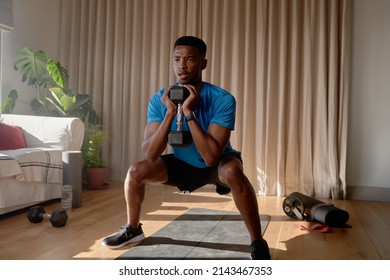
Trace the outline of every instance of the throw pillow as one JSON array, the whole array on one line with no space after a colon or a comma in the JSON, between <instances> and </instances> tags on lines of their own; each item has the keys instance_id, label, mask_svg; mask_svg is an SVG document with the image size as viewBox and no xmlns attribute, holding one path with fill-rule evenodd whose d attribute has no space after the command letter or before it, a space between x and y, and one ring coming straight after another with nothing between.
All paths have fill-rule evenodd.
<instances>
[{"instance_id":1,"label":"throw pillow","mask_svg":"<svg viewBox=\"0 0 390 280\"><path fill-rule=\"evenodd\" d=\"M10 125L0 122L0 150L12 150L26 147L26 145L22 129L20 127L16 126Z\"/></svg>"}]
</instances>

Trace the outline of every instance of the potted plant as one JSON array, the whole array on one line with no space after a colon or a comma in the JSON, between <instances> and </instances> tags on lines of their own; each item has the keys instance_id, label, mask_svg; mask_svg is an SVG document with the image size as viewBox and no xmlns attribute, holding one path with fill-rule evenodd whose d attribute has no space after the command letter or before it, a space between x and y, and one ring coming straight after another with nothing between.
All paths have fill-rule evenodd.
<instances>
[{"instance_id":1,"label":"potted plant","mask_svg":"<svg viewBox=\"0 0 390 280\"><path fill-rule=\"evenodd\" d=\"M105 173L106 169L104 160L102 157L102 150L105 139L105 134L101 126L102 125L91 124L87 123L82 151L84 162L85 177L86 187L89 189L102 189L107 187L104 181L105 179Z\"/></svg>"}]
</instances>

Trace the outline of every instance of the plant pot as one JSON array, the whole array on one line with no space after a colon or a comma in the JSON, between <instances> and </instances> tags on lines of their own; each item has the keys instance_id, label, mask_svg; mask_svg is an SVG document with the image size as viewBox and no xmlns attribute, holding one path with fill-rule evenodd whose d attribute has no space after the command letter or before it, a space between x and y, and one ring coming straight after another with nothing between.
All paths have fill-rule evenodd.
<instances>
[{"instance_id":1,"label":"plant pot","mask_svg":"<svg viewBox=\"0 0 390 280\"><path fill-rule=\"evenodd\" d=\"M87 188L90 189L103 189L107 188L108 185L104 183L105 179L105 173L106 169L105 167L99 168L92 168L88 167L85 169L86 173L86 178Z\"/></svg>"}]
</instances>

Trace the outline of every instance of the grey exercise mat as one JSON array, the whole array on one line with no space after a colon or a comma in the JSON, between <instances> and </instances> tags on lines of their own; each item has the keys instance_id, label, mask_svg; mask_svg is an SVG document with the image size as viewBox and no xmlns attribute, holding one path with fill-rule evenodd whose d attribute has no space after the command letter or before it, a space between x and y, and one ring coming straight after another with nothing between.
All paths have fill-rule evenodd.
<instances>
[{"instance_id":1,"label":"grey exercise mat","mask_svg":"<svg viewBox=\"0 0 390 280\"><path fill-rule=\"evenodd\" d=\"M193 208L188 211L158 231L142 241L117 258L118 260L135 259L236 259L250 259L249 249L250 237L240 214L236 212L221 211L206 209ZM271 216L261 215L261 225L263 235Z\"/></svg>"}]
</instances>

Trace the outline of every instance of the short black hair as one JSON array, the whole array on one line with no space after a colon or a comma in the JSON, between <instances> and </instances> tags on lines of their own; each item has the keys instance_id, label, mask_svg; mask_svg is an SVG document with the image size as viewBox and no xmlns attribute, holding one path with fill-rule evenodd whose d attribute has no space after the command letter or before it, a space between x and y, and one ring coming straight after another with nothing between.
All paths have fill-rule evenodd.
<instances>
[{"instance_id":1,"label":"short black hair","mask_svg":"<svg viewBox=\"0 0 390 280\"><path fill-rule=\"evenodd\" d=\"M180 45L191 46L197 48L199 51L200 55L205 56L206 56L207 47L205 42L201 39L197 37L191 36L183 36L179 38L175 41L174 48L176 48L176 46L182 46Z\"/></svg>"}]
</instances>

